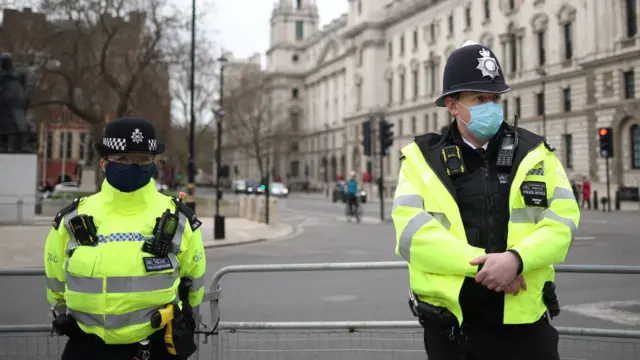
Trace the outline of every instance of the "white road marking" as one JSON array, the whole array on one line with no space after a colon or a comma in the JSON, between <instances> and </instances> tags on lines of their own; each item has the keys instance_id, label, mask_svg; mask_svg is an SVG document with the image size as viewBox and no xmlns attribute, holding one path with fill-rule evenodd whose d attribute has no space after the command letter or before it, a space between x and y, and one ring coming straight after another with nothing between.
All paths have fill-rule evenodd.
<instances>
[{"instance_id":1,"label":"white road marking","mask_svg":"<svg viewBox=\"0 0 640 360\"><path fill-rule=\"evenodd\" d=\"M578 236L580 237L575 237L574 240L582 241L595 240L596 238L592 236Z\"/></svg>"},{"instance_id":2,"label":"white road marking","mask_svg":"<svg viewBox=\"0 0 640 360\"><path fill-rule=\"evenodd\" d=\"M640 300L631 300L629 301L611 301L573 305L567 305L560 307L564 310L579 314L585 316L595 318L612 322L617 324L629 326L640 326L640 314L619 309L622 307L635 306L640 306Z\"/></svg>"},{"instance_id":3,"label":"white road marking","mask_svg":"<svg viewBox=\"0 0 640 360\"><path fill-rule=\"evenodd\" d=\"M331 296L326 296L321 298L321 300L329 302L345 302L354 301L358 299L358 297L354 295L335 295Z\"/></svg>"},{"instance_id":4,"label":"white road marking","mask_svg":"<svg viewBox=\"0 0 640 360\"><path fill-rule=\"evenodd\" d=\"M586 220L581 220L581 222L591 223L602 224L606 224L609 222L606 220L600 220L588 219L584 219Z\"/></svg>"}]
</instances>

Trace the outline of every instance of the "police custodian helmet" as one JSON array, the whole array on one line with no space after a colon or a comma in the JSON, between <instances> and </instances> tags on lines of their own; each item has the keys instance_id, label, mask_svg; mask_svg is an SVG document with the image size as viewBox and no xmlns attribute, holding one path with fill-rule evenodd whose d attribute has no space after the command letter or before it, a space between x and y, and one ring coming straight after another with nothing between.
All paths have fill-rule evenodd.
<instances>
[{"instance_id":1,"label":"police custodian helmet","mask_svg":"<svg viewBox=\"0 0 640 360\"><path fill-rule=\"evenodd\" d=\"M488 47L470 41L466 41L462 46L451 53L447 60L444 71L443 80L443 93L436 101L436 106L445 107L445 98L459 92L469 91L499 94L507 92L512 89L505 81L501 66L494 54Z\"/></svg>"},{"instance_id":2,"label":"police custodian helmet","mask_svg":"<svg viewBox=\"0 0 640 360\"><path fill-rule=\"evenodd\" d=\"M101 158L110 155L124 153L145 153L154 155L163 153L165 150L165 144L157 142L155 128L151 122L142 118L136 117L123 117L112 120L106 125L103 138L102 143L96 142L92 145Z\"/></svg>"}]
</instances>

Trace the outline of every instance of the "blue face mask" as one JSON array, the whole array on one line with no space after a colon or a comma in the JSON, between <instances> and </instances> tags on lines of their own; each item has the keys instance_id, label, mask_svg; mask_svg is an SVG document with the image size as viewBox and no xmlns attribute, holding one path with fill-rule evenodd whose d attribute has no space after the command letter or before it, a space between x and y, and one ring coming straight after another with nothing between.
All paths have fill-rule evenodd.
<instances>
[{"instance_id":1,"label":"blue face mask","mask_svg":"<svg viewBox=\"0 0 640 360\"><path fill-rule=\"evenodd\" d=\"M462 120L471 134L475 139L483 141L492 138L498 131L503 121L503 109L502 104L492 102L488 102L483 104L467 107L470 111L470 119L469 123ZM461 106L465 106L458 102Z\"/></svg>"},{"instance_id":2,"label":"blue face mask","mask_svg":"<svg viewBox=\"0 0 640 360\"><path fill-rule=\"evenodd\" d=\"M109 161L105 170L105 175L109 184L118 190L126 193L135 191L147 185L151 179L156 173L156 168L155 163L141 165L137 164L127 164Z\"/></svg>"}]
</instances>

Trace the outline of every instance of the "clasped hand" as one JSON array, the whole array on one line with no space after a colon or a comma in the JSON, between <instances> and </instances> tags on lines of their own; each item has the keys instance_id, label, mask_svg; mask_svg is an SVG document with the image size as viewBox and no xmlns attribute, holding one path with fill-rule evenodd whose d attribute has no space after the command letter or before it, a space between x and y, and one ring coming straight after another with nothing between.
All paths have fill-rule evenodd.
<instances>
[{"instance_id":1,"label":"clasped hand","mask_svg":"<svg viewBox=\"0 0 640 360\"><path fill-rule=\"evenodd\" d=\"M523 277L517 274L520 265L517 255L510 252L505 252L501 253L493 253L481 256L469 262L472 265L479 265L483 264L482 269L476 274L475 278L476 282L480 283L489 289L498 292L510 293L517 295L521 289L526 291L526 283Z\"/></svg>"}]
</instances>

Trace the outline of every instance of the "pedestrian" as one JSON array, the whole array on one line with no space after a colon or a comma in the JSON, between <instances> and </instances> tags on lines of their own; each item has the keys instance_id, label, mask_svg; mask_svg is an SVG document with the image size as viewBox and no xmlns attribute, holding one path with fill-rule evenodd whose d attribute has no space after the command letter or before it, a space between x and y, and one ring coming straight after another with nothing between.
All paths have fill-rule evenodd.
<instances>
[{"instance_id":1,"label":"pedestrian","mask_svg":"<svg viewBox=\"0 0 640 360\"><path fill-rule=\"evenodd\" d=\"M584 208L586 203L587 209L591 209L591 200L590 202L591 194L591 184L588 178L585 178L584 182L583 183L583 191L582 204L582 208Z\"/></svg>"},{"instance_id":2,"label":"pedestrian","mask_svg":"<svg viewBox=\"0 0 640 360\"><path fill-rule=\"evenodd\" d=\"M489 359L558 360L558 333L549 321L560 312L555 290L553 265L564 261L579 222L580 213L564 169L543 137L504 122L500 95L510 91L494 53L487 47L468 41L448 57L443 76L443 94L435 101L438 106L447 108L454 120L444 134L432 133L416 137L415 141L402 149L401 166L392 212L397 238L396 253L408 261L410 282L410 308L424 328L424 343L429 360L484 360Z\"/></svg>"},{"instance_id":3,"label":"pedestrian","mask_svg":"<svg viewBox=\"0 0 640 360\"><path fill-rule=\"evenodd\" d=\"M58 334L69 336L61 360L100 359L126 360L137 359L185 359L195 351L194 332L196 323L193 308L201 303L204 291L202 278L205 273L206 263L199 221L191 209L185 206L182 201L159 193L152 178L155 174L157 156L164 152L165 145L157 142L154 127L149 121L135 117L117 118L106 125L103 141L93 146L101 158L100 166L106 177L99 192L88 197L76 199L58 213L46 241L44 259L47 281L47 297L54 315L53 327ZM171 341L177 353L170 349Z\"/></svg>"}]
</instances>

